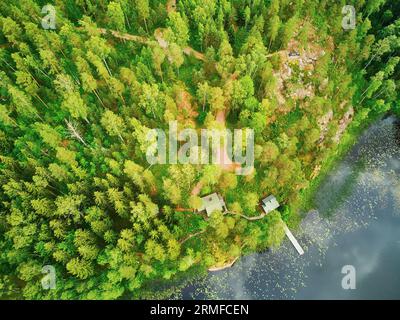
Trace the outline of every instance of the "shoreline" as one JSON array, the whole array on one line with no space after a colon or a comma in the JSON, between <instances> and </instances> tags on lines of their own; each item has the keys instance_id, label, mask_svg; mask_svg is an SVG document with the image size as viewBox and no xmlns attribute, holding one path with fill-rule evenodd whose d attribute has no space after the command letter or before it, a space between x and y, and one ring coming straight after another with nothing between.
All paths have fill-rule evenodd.
<instances>
[{"instance_id":1,"label":"shoreline","mask_svg":"<svg viewBox=\"0 0 400 320\"><path fill-rule=\"evenodd\" d=\"M232 260L233 261L228 262L225 264L221 266L217 266L217 265L210 267L206 270L209 272L214 272L219 271L232 267L235 263L240 257L240 256L237 257Z\"/></svg>"},{"instance_id":2,"label":"shoreline","mask_svg":"<svg viewBox=\"0 0 400 320\"><path fill-rule=\"evenodd\" d=\"M300 217L295 225L290 224L290 217L288 223L295 230L296 230L301 221L307 216L307 214L311 209L310 205L314 195L320 185L329 172L334 169L337 164L350 152L351 148L358 140L361 135L373 124L382 119L392 116L398 117L394 114L387 112L387 113L375 115L370 117L367 117L361 125L355 126L351 123L343 136L341 142L333 148L327 158L326 162L322 167L320 172L310 185L304 192L304 193L299 201L300 205L298 209L298 214L291 215L291 217L296 216ZM207 276L211 272L221 271L233 267L239 258L249 255L259 253L256 251L252 251L250 252L242 253L232 261L219 267L215 266L204 268ZM182 284L181 284L174 288L179 291L190 285L192 281L199 281L191 276L190 278L184 279ZM159 298L170 298L173 294L168 294ZM303 210L303 214L299 213ZM266 248L267 251L270 248Z\"/></svg>"}]
</instances>

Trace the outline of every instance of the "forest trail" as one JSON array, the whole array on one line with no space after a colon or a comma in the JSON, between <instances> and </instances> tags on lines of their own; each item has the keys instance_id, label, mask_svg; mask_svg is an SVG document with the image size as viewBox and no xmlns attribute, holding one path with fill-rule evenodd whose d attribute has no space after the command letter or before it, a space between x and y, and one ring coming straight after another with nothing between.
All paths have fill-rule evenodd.
<instances>
[{"instance_id":1,"label":"forest trail","mask_svg":"<svg viewBox=\"0 0 400 320\"><path fill-rule=\"evenodd\" d=\"M126 33L122 33L115 30L108 29L104 28L99 28L100 34L107 34L109 32L115 37L121 39L129 41L133 41L144 44L149 44L151 40L146 37L134 35ZM200 52L189 46L182 48L183 53L188 56L192 56L198 60L205 62L205 55L201 52ZM167 49L169 45L168 41L163 37L163 28L157 28L154 33L154 37L159 44L162 49ZM176 11L176 0L169 0L166 5L166 9L168 13ZM282 54L287 52L287 50L282 50L266 55L266 58L272 57L278 54Z\"/></svg>"},{"instance_id":2,"label":"forest trail","mask_svg":"<svg viewBox=\"0 0 400 320\"><path fill-rule=\"evenodd\" d=\"M191 195L198 196L200 193L203 186L203 183L200 181L199 181L192 190L191 193Z\"/></svg>"},{"instance_id":3,"label":"forest trail","mask_svg":"<svg viewBox=\"0 0 400 320\"><path fill-rule=\"evenodd\" d=\"M224 125L225 125L225 118L226 118L225 114L225 110L220 110L219 112L218 110L216 117L216 121Z\"/></svg>"},{"instance_id":4,"label":"forest trail","mask_svg":"<svg viewBox=\"0 0 400 320\"><path fill-rule=\"evenodd\" d=\"M189 46L183 48L184 55L185 54L189 56L193 56L198 60L205 61L205 55ZM165 48L165 50L168 46L168 42L163 38L162 33L162 28L161 30L160 28L155 31L154 36L159 43L161 47ZM167 0L166 10L168 14L172 12L176 12L177 8L177 1L175 0L169 0L168 2Z\"/></svg>"},{"instance_id":5,"label":"forest trail","mask_svg":"<svg viewBox=\"0 0 400 320\"><path fill-rule=\"evenodd\" d=\"M113 37L120 39L137 42L143 44L150 44L151 40L146 37L134 35L126 33L122 33L115 30L108 29L104 28L97 28L101 34L105 35L109 32ZM188 56L192 56L198 60L205 62L205 55L189 46L182 49L183 53ZM154 36L161 48L167 49L169 45L168 41L165 40L163 36L162 29L160 28L155 30Z\"/></svg>"},{"instance_id":6,"label":"forest trail","mask_svg":"<svg viewBox=\"0 0 400 320\"><path fill-rule=\"evenodd\" d=\"M166 49L168 48L169 44L169 42L164 38L163 33L164 28L159 28L155 30L154 35L155 38L159 44L161 48ZM196 58L198 60L205 61L205 55L189 46L182 48L183 53L187 55L188 56L192 56Z\"/></svg>"},{"instance_id":7,"label":"forest trail","mask_svg":"<svg viewBox=\"0 0 400 320\"><path fill-rule=\"evenodd\" d=\"M266 55L266 58L272 57L278 54L283 54L287 53L288 50L284 49L284 50L277 51Z\"/></svg>"},{"instance_id":8,"label":"forest trail","mask_svg":"<svg viewBox=\"0 0 400 320\"><path fill-rule=\"evenodd\" d=\"M181 245L190 239L201 234L205 233L206 231L207 230L203 230L198 232L197 232L193 234L190 234L183 239L178 242L181 244Z\"/></svg>"},{"instance_id":9,"label":"forest trail","mask_svg":"<svg viewBox=\"0 0 400 320\"><path fill-rule=\"evenodd\" d=\"M201 61L205 62L205 55L202 53L196 50L191 47L185 47L183 50L183 51L186 55L195 57L197 60L201 60Z\"/></svg>"},{"instance_id":10,"label":"forest trail","mask_svg":"<svg viewBox=\"0 0 400 320\"><path fill-rule=\"evenodd\" d=\"M264 213L263 213L258 216L253 216L251 217L244 215L243 214L231 211L227 211L226 214L238 215L243 218L249 221L254 221L262 219L267 215Z\"/></svg>"},{"instance_id":11,"label":"forest trail","mask_svg":"<svg viewBox=\"0 0 400 320\"><path fill-rule=\"evenodd\" d=\"M218 165L220 166L223 171L233 172L241 167L242 166L238 163L233 163L229 156L225 145L221 146L216 150L217 158L219 161ZM218 110L216 117L216 121L224 126L225 126L226 122L226 114L225 110L220 110L219 112ZM191 195L195 195L195 196L199 195L203 186L203 184L200 180L191 191Z\"/></svg>"},{"instance_id":12,"label":"forest trail","mask_svg":"<svg viewBox=\"0 0 400 320\"><path fill-rule=\"evenodd\" d=\"M115 37L121 39L129 41L132 41L144 44L148 44L149 40L145 37L133 35L125 33L121 33L117 31L104 28L98 28L101 34L105 35L106 34L109 32Z\"/></svg>"}]
</instances>

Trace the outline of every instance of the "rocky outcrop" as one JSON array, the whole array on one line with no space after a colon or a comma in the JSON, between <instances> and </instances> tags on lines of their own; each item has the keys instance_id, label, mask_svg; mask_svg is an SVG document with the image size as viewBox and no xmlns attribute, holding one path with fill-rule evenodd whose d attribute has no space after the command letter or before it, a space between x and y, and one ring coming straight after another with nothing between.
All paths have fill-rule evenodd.
<instances>
[{"instance_id":1,"label":"rocky outcrop","mask_svg":"<svg viewBox=\"0 0 400 320\"><path fill-rule=\"evenodd\" d=\"M348 126L351 122L354 116L354 108L351 106L349 109L340 120L339 123L339 127L337 132L334 138L333 139L337 144Z\"/></svg>"}]
</instances>

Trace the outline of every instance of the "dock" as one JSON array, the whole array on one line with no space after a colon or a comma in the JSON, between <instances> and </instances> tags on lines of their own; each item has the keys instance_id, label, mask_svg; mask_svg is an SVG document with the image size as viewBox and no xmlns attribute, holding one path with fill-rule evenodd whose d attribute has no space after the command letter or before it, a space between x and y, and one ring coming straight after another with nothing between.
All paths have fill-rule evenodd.
<instances>
[{"instance_id":1,"label":"dock","mask_svg":"<svg viewBox=\"0 0 400 320\"><path fill-rule=\"evenodd\" d=\"M286 224L284 224L284 228L286 236L287 236L292 243L295 248L299 254L299 255L303 255L304 253L303 249L302 248L299 244L298 242L289 229Z\"/></svg>"}]
</instances>

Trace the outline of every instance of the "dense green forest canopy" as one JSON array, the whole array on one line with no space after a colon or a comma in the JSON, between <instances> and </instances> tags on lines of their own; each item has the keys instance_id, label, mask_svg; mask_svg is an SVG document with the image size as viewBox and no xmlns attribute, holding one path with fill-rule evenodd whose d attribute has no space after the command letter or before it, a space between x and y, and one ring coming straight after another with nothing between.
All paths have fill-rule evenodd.
<instances>
[{"instance_id":1,"label":"dense green forest canopy","mask_svg":"<svg viewBox=\"0 0 400 320\"><path fill-rule=\"evenodd\" d=\"M0 299L107 299L157 297L164 285L204 271L209 267L222 265L243 254L278 246L284 236L283 221L294 228L299 221L304 195L326 162L350 134L350 130L391 109L399 114L400 2L393 0L180 0L176 1L122 0L17 0L0 2ZM149 165L146 160L147 132L153 128L167 128L168 122L176 120L181 128L252 128L255 132L255 167L251 175L240 176L218 165ZM201 196L215 191L222 195L231 214L215 213L209 217L195 212ZM261 219L249 220L260 215L259 200L269 194L275 194L282 206ZM45 290L42 286L42 268L46 265L54 266L56 273L56 289ZM354 5L356 13L355 29L343 29L344 5ZM49 3L55 8L55 28L43 28L42 19L51 11L41 9Z\"/></svg>"}]
</instances>

